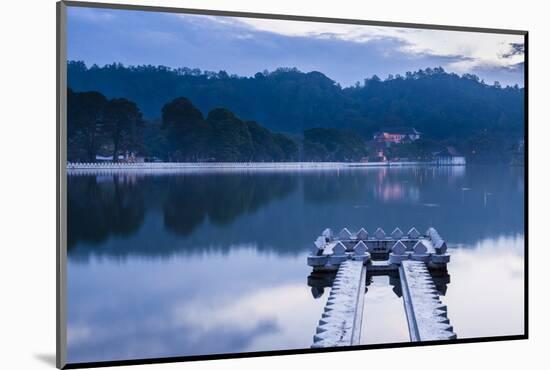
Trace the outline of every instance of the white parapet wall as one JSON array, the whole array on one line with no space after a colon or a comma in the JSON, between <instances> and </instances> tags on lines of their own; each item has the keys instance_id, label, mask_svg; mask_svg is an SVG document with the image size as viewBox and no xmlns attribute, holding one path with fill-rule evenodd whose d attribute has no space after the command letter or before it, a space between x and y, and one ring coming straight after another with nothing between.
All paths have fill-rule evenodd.
<instances>
[{"instance_id":1,"label":"white parapet wall","mask_svg":"<svg viewBox=\"0 0 550 370\"><path fill-rule=\"evenodd\" d=\"M313 340L312 348L317 348L341 346L348 346L360 344L361 326L362 319L366 279L366 268L363 261L347 260L340 265L323 313L316 330Z\"/></svg>"},{"instance_id":2,"label":"white parapet wall","mask_svg":"<svg viewBox=\"0 0 550 370\"><path fill-rule=\"evenodd\" d=\"M253 170L272 170L276 169L287 170L327 169L350 168L365 167L363 168L380 167L397 167L434 165L434 162L424 162L412 161L410 162L233 162L229 163L223 162L205 162L201 163L189 162L152 162L130 163L120 162L116 163L110 162L78 163L67 163L67 170L71 172L81 171L165 171L169 170L174 171L205 170L211 169L240 170L246 169Z\"/></svg>"},{"instance_id":3,"label":"white parapet wall","mask_svg":"<svg viewBox=\"0 0 550 370\"><path fill-rule=\"evenodd\" d=\"M456 339L456 334L455 334L447 316L447 307L440 301L438 292L432 279L424 262L418 261L407 260L402 262L399 269L405 309L411 341L436 341Z\"/></svg>"}]
</instances>

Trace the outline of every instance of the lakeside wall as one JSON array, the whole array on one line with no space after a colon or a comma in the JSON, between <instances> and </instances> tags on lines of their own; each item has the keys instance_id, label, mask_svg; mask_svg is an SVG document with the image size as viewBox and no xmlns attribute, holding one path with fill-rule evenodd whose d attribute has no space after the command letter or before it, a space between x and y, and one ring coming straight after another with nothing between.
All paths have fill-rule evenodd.
<instances>
[{"instance_id":1,"label":"lakeside wall","mask_svg":"<svg viewBox=\"0 0 550 370\"><path fill-rule=\"evenodd\" d=\"M412 161L408 162L234 162L230 163L216 162L194 163L187 162L185 163L169 162L157 163L150 162L142 163L115 163L109 162L87 163L67 163L67 170L170 170L188 170L211 169L281 169L289 170L320 169L356 168L359 167L367 168L372 167L395 167L418 166L427 166L438 165L434 162L427 162Z\"/></svg>"}]
</instances>

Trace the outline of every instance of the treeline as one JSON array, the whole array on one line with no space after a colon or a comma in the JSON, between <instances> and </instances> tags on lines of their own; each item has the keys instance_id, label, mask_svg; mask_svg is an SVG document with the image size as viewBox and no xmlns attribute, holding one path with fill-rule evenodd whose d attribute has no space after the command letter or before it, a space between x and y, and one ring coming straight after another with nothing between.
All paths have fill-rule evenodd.
<instances>
[{"instance_id":1,"label":"treeline","mask_svg":"<svg viewBox=\"0 0 550 370\"><path fill-rule=\"evenodd\" d=\"M161 130L158 134L166 139L166 147L156 154L170 161L198 162L196 161L235 162L246 161L251 162L274 161L282 162L297 160L298 150L296 143L285 135L271 132L254 121L243 121L230 111L223 108L217 108L210 111L206 117L186 98L180 97L166 104L162 109L162 123Z\"/></svg>"},{"instance_id":2,"label":"treeline","mask_svg":"<svg viewBox=\"0 0 550 370\"><path fill-rule=\"evenodd\" d=\"M215 108L205 117L187 98L179 97L167 103L163 106L160 120L144 120L136 103L124 98L108 99L99 92L75 92L69 89L68 94L68 161L73 162L95 162L98 155L116 162L121 154L131 153L136 156L142 156L152 160L180 162L239 162L332 161L358 161L367 154L364 140L357 134L340 130L318 128L305 131L302 137L292 138L288 135L272 132L254 121L243 120L227 109Z\"/></svg>"},{"instance_id":3,"label":"treeline","mask_svg":"<svg viewBox=\"0 0 550 370\"><path fill-rule=\"evenodd\" d=\"M77 93L68 88L67 99L67 145L67 155L69 161L77 161L94 162L99 151L107 155L111 155L116 162L120 153L125 150L131 150L135 151L142 150L142 130L144 122L141 111L134 102L124 98L107 99L104 95L95 91Z\"/></svg>"},{"instance_id":4,"label":"treeline","mask_svg":"<svg viewBox=\"0 0 550 370\"><path fill-rule=\"evenodd\" d=\"M120 64L87 67L83 62L69 61L68 66L68 79L70 87L79 91L96 90L111 98L122 96L137 102L146 118L160 119L164 104L180 96L186 96L204 114L218 107L225 107L241 117L259 122L267 128L276 132L286 132L299 134L306 130L319 127L327 128L350 129L367 138L381 128L391 126L413 126L427 137L437 140L458 139L474 136L486 131L519 137L523 133L524 121L524 89L517 86L503 87L496 83L488 83L471 74L460 75L445 72L442 68L428 68L403 75L390 75L384 79L374 76L351 87L344 88L320 72L305 73L293 68L283 68L270 72L260 72L251 77L232 76L223 71L211 72L187 68L173 69L161 66L124 66Z\"/></svg>"}]
</instances>

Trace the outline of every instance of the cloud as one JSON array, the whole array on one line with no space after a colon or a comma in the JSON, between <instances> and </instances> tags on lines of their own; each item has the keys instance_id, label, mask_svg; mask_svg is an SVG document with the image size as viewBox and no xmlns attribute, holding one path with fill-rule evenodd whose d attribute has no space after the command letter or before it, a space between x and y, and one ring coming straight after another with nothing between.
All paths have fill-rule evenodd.
<instances>
[{"instance_id":1,"label":"cloud","mask_svg":"<svg viewBox=\"0 0 550 370\"><path fill-rule=\"evenodd\" d=\"M510 49L508 52L501 55L504 58L510 58L519 55L523 56L524 54L524 44L522 43L510 43L509 45Z\"/></svg>"},{"instance_id":2,"label":"cloud","mask_svg":"<svg viewBox=\"0 0 550 370\"><path fill-rule=\"evenodd\" d=\"M161 260L132 257L123 264L92 257L87 264L69 264L71 278L68 288L68 354L70 362L129 359L135 358L192 355L296 348L303 348L309 345L316 321L321 314L324 302L312 298L304 279L304 254L284 258L285 262L274 264L272 255L258 253L255 249L235 246L228 252L204 252L199 255L174 256ZM242 267L237 273L235 265Z\"/></svg>"},{"instance_id":3,"label":"cloud","mask_svg":"<svg viewBox=\"0 0 550 370\"><path fill-rule=\"evenodd\" d=\"M78 19L78 20L87 22L98 23L113 21L117 18L116 13L110 10L99 9L87 8L76 8L68 7L68 13L69 17Z\"/></svg>"},{"instance_id":4,"label":"cloud","mask_svg":"<svg viewBox=\"0 0 550 370\"><path fill-rule=\"evenodd\" d=\"M290 37L301 37L317 39L336 40L362 44L370 43L377 40L385 40L391 43L398 43L397 51L418 56L426 56L443 57L460 60L449 63L445 66L450 70L466 73L482 65L505 66L520 63L523 59L523 37L518 35L511 35L454 31L414 29L406 28L312 22L246 18L208 17L214 23L221 24L243 30L247 29ZM185 20L191 16L183 16Z\"/></svg>"},{"instance_id":5,"label":"cloud","mask_svg":"<svg viewBox=\"0 0 550 370\"><path fill-rule=\"evenodd\" d=\"M523 309L524 295L524 237L521 233L513 236L482 239L471 248L455 248L451 244L452 263L449 264L449 272L451 279L446 295L442 299L452 312L450 312L451 322L456 327L459 338L483 337L501 335L515 335L523 333L524 313ZM506 285L506 289L499 288Z\"/></svg>"},{"instance_id":6,"label":"cloud","mask_svg":"<svg viewBox=\"0 0 550 370\"><path fill-rule=\"evenodd\" d=\"M141 41L147 41L167 44L172 43L177 41L177 37L174 33L170 32L159 31L153 30L145 30L139 33L139 37Z\"/></svg>"},{"instance_id":7,"label":"cloud","mask_svg":"<svg viewBox=\"0 0 550 370\"><path fill-rule=\"evenodd\" d=\"M422 68L442 66L449 72L464 73L491 71L490 75L479 77L487 79L497 79L502 83L523 84L523 76L518 73L525 56L517 51L523 43L522 36L358 25L247 18L80 8L69 8L68 27L68 58L75 60L82 60L89 64L96 63L100 65L116 62L132 65L141 64L163 65L176 68L185 67L215 71L224 70L231 74L251 76L260 71L273 70L279 67L295 67L305 72L319 71L344 86L349 86L375 74L382 77L392 74L400 74ZM499 70L503 76L496 75Z\"/></svg>"}]
</instances>

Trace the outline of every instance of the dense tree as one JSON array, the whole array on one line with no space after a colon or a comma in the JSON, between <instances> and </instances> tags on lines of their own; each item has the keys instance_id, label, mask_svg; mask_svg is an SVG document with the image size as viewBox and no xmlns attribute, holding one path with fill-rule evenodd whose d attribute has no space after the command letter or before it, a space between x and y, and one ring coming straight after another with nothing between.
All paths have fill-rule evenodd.
<instances>
[{"instance_id":1,"label":"dense tree","mask_svg":"<svg viewBox=\"0 0 550 370\"><path fill-rule=\"evenodd\" d=\"M208 155L205 150L209 137L210 131L210 127L199 110L186 98L180 97L166 104L162 109L162 124L166 131L167 142L169 143L170 155L171 159L177 161L195 161L203 159Z\"/></svg>"},{"instance_id":2,"label":"dense tree","mask_svg":"<svg viewBox=\"0 0 550 370\"><path fill-rule=\"evenodd\" d=\"M168 156L170 151L170 144L167 137L165 128L163 130L162 123L158 120L152 120L150 121L145 121L143 129L143 151L141 154L151 159L168 160Z\"/></svg>"},{"instance_id":3,"label":"dense tree","mask_svg":"<svg viewBox=\"0 0 550 370\"><path fill-rule=\"evenodd\" d=\"M185 68L175 70L165 67L145 66L125 67L119 64L87 67L81 62L68 62L68 84L77 91L97 90L109 97L123 96L135 101L149 118L159 117L163 104L179 96L186 96L204 114L215 108L224 107L241 117L261 123L264 127L277 132L300 133L307 129L317 127L346 129L352 129L367 138L383 126L413 126L429 137L440 140L467 137L478 134L483 129L501 132L517 136L523 133L524 117L524 89L516 87L503 87L498 84L489 86L472 74L459 75L445 72L441 67L429 68L383 80L375 76L353 87L343 88L320 72L303 73L293 68L280 69L270 72L257 73L252 77L229 76L225 73L207 72Z\"/></svg>"},{"instance_id":4,"label":"dense tree","mask_svg":"<svg viewBox=\"0 0 550 370\"><path fill-rule=\"evenodd\" d=\"M68 142L68 156L74 160L94 162L95 160L97 151L100 145L104 121L104 111L107 104L107 99L102 94L95 91L76 93L69 89L67 94L68 108L67 112L68 128L67 136Z\"/></svg>"},{"instance_id":5,"label":"dense tree","mask_svg":"<svg viewBox=\"0 0 550 370\"><path fill-rule=\"evenodd\" d=\"M257 123L253 121L247 121L245 123L250 134L252 142L252 152L251 159L256 162L271 161L285 161L285 154L283 150L276 141L276 137L267 129L261 126Z\"/></svg>"},{"instance_id":6,"label":"dense tree","mask_svg":"<svg viewBox=\"0 0 550 370\"><path fill-rule=\"evenodd\" d=\"M367 155L365 140L360 136L353 132L334 129L319 128L315 128L304 131L304 153L306 158L318 161L359 161Z\"/></svg>"},{"instance_id":7,"label":"dense tree","mask_svg":"<svg viewBox=\"0 0 550 370\"><path fill-rule=\"evenodd\" d=\"M298 146L294 140L287 136L280 133L276 133L272 135L274 143L279 146L282 150L284 155L284 161L294 161L298 160Z\"/></svg>"},{"instance_id":8,"label":"dense tree","mask_svg":"<svg viewBox=\"0 0 550 370\"><path fill-rule=\"evenodd\" d=\"M116 161L121 150L138 151L143 151L142 143L143 135L141 131L143 121L140 111L136 104L124 98L117 98L109 100L104 96L96 91L82 92L75 92L69 89L67 94L68 108L67 143L68 141L67 155L69 161L80 161L95 162L98 152L114 154L112 158Z\"/></svg>"},{"instance_id":9,"label":"dense tree","mask_svg":"<svg viewBox=\"0 0 550 370\"><path fill-rule=\"evenodd\" d=\"M213 161L224 162L247 161L286 161L295 160L297 156L297 146L294 141L282 134L275 134L253 121L243 121L228 109L220 108L213 109L205 119L201 113L187 98L179 97L166 104L162 109L162 136L155 132L147 141L158 146L162 141L163 136L168 144L166 155L156 155L175 161Z\"/></svg>"},{"instance_id":10,"label":"dense tree","mask_svg":"<svg viewBox=\"0 0 550 370\"><path fill-rule=\"evenodd\" d=\"M143 122L141 112L135 103L123 98L116 98L109 101L106 106L104 114L105 132L111 140L112 144L113 161L117 163L119 154L121 149L132 151L137 151L142 137L140 132Z\"/></svg>"},{"instance_id":11,"label":"dense tree","mask_svg":"<svg viewBox=\"0 0 550 370\"><path fill-rule=\"evenodd\" d=\"M218 161L222 162L241 161L289 161L297 159L298 145L284 134L275 134L254 121L243 121L229 110L221 108L213 109L205 120L202 114L188 99L181 97L165 104L162 110L162 120L144 121L136 104L124 98L107 99L97 92L76 93L69 89L68 161L95 161L99 150L103 155L112 154L113 161L117 161L120 154L124 151L162 160L195 162L204 161Z\"/></svg>"},{"instance_id":12,"label":"dense tree","mask_svg":"<svg viewBox=\"0 0 550 370\"><path fill-rule=\"evenodd\" d=\"M207 120L212 128L209 145L212 155L214 161L223 162L252 161L254 152L252 137L246 123L237 118L230 110L219 108L211 111L208 115Z\"/></svg>"},{"instance_id":13,"label":"dense tree","mask_svg":"<svg viewBox=\"0 0 550 370\"><path fill-rule=\"evenodd\" d=\"M136 102L149 120L154 121L161 117L162 125L147 125L144 139L147 144L142 152L148 155L179 161L219 160L261 161L280 160L354 160L363 154L356 139L346 139L352 146L331 147L332 143L302 140L302 132L315 128L336 128L341 131L354 131L368 141L373 133L385 127L396 126L415 127L426 139L454 146L474 161L509 160L510 154L507 148L513 147L524 135L524 89L517 86L502 87L499 83L489 85L472 74L456 75L437 67L388 77L385 81L375 75L352 87L343 88L320 72L303 73L294 68L284 68L256 73L253 77L240 77L221 72L202 71L188 68L172 69L161 66L124 66L120 64L87 67L81 62L68 62L68 84L76 91L96 90L111 98L123 96ZM103 120L99 116L93 129L79 131L80 135L69 135L70 157L93 158L98 149L98 132ZM424 157L430 148L419 147L421 143L391 150L398 157ZM216 118L207 114L221 107L230 115ZM227 135L227 141L220 142L219 135Z\"/></svg>"}]
</instances>

